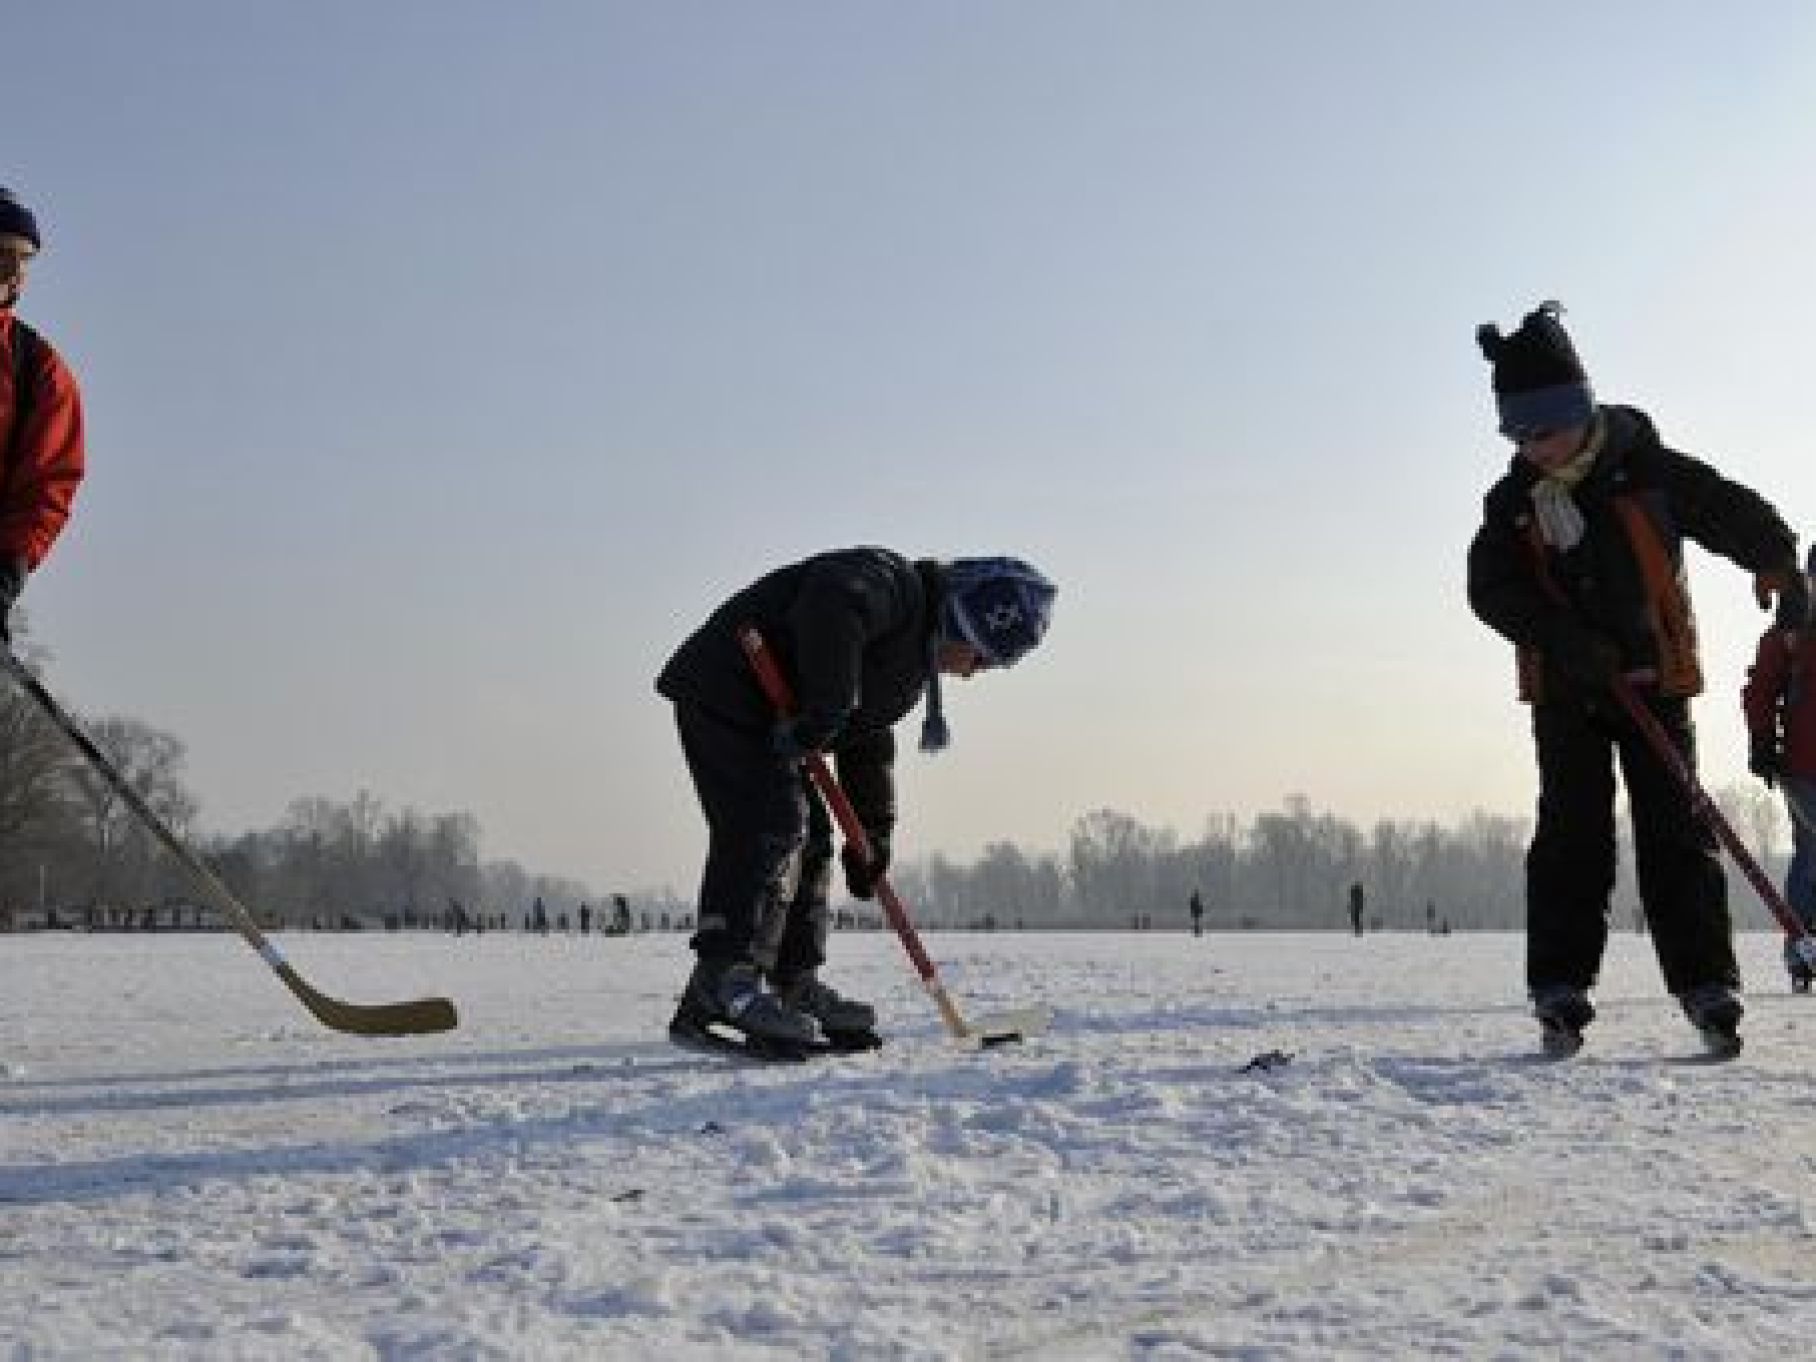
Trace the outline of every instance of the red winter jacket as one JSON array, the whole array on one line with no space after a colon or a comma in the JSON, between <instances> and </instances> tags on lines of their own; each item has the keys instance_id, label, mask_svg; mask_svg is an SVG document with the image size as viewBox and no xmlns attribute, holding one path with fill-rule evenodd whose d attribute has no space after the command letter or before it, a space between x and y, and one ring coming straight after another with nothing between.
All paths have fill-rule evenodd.
<instances>
[{"instance_id":1,"label":"red winter jacket","mask_svg":"<svg viewBox=\"0 0 1816 1362\"><path fill-rule=\"evenodd\" d=\"M41 337L27 428L14 437L17 324L11 310L0 310L0 459L5 461L0 470L0 558L21 560L31 569L41 564L67 520L86 463L80 394L73 374L54 348Z\"/></svg>"},{"instance_id":2,"label":"red winter jacket","mask_svg":"<svg viewBox=\"0 0 1816 1362\"><path fill-rule=\"evenodd\" d=\"M1750 736L1757 738L1783 733L1785 769L1792 775L1816 778L1816 631L1808 628L1791 633L1769 629L1760 640L1756 661L1742 690L1742 701Z\"/></svg>"}]
</instances>

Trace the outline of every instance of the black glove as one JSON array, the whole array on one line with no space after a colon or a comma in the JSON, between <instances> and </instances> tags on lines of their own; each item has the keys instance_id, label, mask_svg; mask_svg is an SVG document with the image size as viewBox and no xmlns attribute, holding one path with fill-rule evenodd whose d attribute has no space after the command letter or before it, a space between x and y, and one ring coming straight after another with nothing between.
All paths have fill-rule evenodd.
<instances>
[{"instance_id":1,"label":"black glove","mask_svg":"<svg viewBox=\"0 0 1816 1362\"><path fill-rule=\"evenodd\" d=\"M1567 624L1556 630L1546 650L1553 672L1562 681L1564 690L1586 697L1592 697L1607 691L1612 680L1622 672L1623 659L1619 648L1611 639L1570 618Z\"/></svg>"},{"instance_id":2,"label":"black glove","mask_svg":"<svg viewBox=\"0 0 1816 1362\"><path fill-rule=\"evenodd\" d=\"M1793 566L1788 568L1772 569L1756 573L1754 581L1755 596L1761 609L1770 609L1776 603L1775 628L1787 631L1800 629L1809 622L1810 606L1809 579Z\"/></svg>"},{"instance_id":3,"label":"black glove","mask_svg":"<svg viewBox=\"0 0 1816 1362\"><path fill-rule=\"evenodd\" d=\"M1810 623L1811 601L1808 577L1799 572L1793 572L1778 597L1778 606L1775 619L1776 626L1781 630L1792 631L1803 628Z\"/></svg>"},{"instance_id":4,"label":"black glove","mask_svg":"<svg viewBox=\"0 0 1816 1362\"><path fill-rule=\"evenodd\" d=\"M14 605L24 586L28 570L24 562L18 559L0 559L0 642L10 643L10 615Z\"/></svg>"},{"instance_id":5,"label":"black glove","mask_svg":"<svg viewBox=\"0 0 1816 1362\"><path fill-rule=\"evenodd\" d=\"M1757 735L1752 738L1748 765L1750 772L1764 782L1768 789L1775 788L1777 778L1783 773L1782 759L1779 742L1774 735Z\"/></svg>"},{"instance_id":6,"label":"black glove","mask_svg":"<svg viewBox=\"0 0 1816 1362\"><path fill-rule=\"evenodd\" d=\"M891 856L890 835L886 833L866 832L871 854L868 863L863 860L856 846L848 841L843 847L840 856L847 887L853 898L868 900L874 896L876 883L886 872Z\"/></svg>"},{"instance_id":7,"label":"black glove","mask_svg":"<svg viewBox=\"0 0 1816 1362\"><path fill-rule=\"evenodd\" d=\"M772 748L779 757L788 762L798 762L811 752L823 752L832 745L842 724L841 717L811 712L806 712L779 720L772 729Z\"/></svg>"}]
</instances>

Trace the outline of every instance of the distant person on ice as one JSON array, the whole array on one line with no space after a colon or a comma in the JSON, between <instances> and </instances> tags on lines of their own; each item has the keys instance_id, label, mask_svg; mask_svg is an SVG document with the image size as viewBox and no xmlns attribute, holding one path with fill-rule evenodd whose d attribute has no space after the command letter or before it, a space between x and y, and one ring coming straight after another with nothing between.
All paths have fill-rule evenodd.
<instances>
[{"instance_id":1,"label":"distant person on ice","mask_svg":"<svg viewBox=\"0 0 1816 1362\"><path fill-rule=\"evenodd\" d=\"M9 191L0 187L0 640L10 641L10 615L30 573L44 560L68 519L85 463L82 407L78 387L70 369L49 342L13 314L23 292L29 267L43 243L35 216Z\"/></svg>"},{"instance_id":2,"label":"distant person on ice","mask_svg":"<svg viewBox=\"0 0 1816 1362\"><path fill-rule=\"evenodd\" d=\"M676 1040L702 1039L715 1024L767 1044L874 1043L875 1011L818 979L828 937L833 832L829 816L801 761L808 751L832 754L840 781L869 836L874 858L865 866L848 846L841 858L847 887L856 898L869 899L888 861L896 818L893 726L926 696L921 747L932 752L947 745L939 680L1012 665L1042 641L1056 590L1039 571L1012 557L912 561L886 549L865 547L820 554L770 573L724 602L675 652L660 673L656 689L673 702L681 744L708 826L709 840L692 946L698 958L670 1030ZM779 721L736 637L745 624L760 631L790 682L799 706L796 717Z\"/></svg>"},{"instance_id":3,"label":"distant person on ice","mask_svg":"<svg viewBox=\"0 0 1816 1362\"><path fill-rule=\"evenodd\" d=\"M1750 770L1768 785L1780 787L1792 822L1793 853L1784 884L1785 900L1806 926L1816 926L1816 628L1809 623L1794 631L1769 628L1759 640L1756 658L1741 696L1750 738ZM1810 991L1812 972L1787 940L1784 957L1794 991ZM1805 565L1816 590L1816 548L1812 546Z\"/></svg>"},{"instance_id":4,"label":"distant person on ice","mask_svg":"<svg viewBox=\"0 0 1816 1362\"><path fill-rule=\"evenodd\" d=\"M1666 984L1692 1023L1717 1045L1733 1045L1743 1009L1724 879L1713 834L1698 818L1690 798L1608 690L1614 675L1625 675L1692 767L1695 755L1689 700L1703 688L1683 554L1685 538L1755 574L1755 595L1763 609L1776 602L1781 628L1802 624L1809 596L1791 531L1769 503L1700 461L1664 446L1648 415L1629 406L1599 405L1554 302L1532 311L1511 335L1484 324L1476 338L1491 364L1500 430L1516 447L1509 469L1485 496L1484 517L1468 553L1468 596L1476 615L1517 647L1520 697L1530 705L1540 784L1537 822L1527 858L1527 983L1549 1050L1569 1052L1595 1014L1589 996L1603 958L1616 865L1614 762L1619 761L1632 809L1638 887Z\"/></svg>"}]
</instances>

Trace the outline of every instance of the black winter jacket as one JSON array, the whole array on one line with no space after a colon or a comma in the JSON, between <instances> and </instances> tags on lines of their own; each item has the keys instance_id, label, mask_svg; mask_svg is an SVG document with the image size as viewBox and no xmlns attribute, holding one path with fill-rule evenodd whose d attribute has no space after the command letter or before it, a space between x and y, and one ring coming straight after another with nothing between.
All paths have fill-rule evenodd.
<instances>
[{"instance_id":1,"label":"black winter jacket","mask_svg":"<svg viewBox=\"0 0 1816 1362\"><path fill-rule=\"evenodd\" d=\"M736 638L739 626L753 624L767 641L792 684L800 711L840 722L833 746L841 781L868 830L887 834L895 819L892 726L917 705L929 680L932 639L944 593L944 569L934 560L912 561L886 548L862 547L824 553L772 572L728 599L671 656L655 682L658 692L675 702L694 704L725 719L767 732L777 718Z\"/></svg>"},{"instance_id":2,"label":"black winter jacket","mask_svg":"<svg viewBox=\"0 0 1816 1362\"><path fill-rule=\"evenodd\" d=\"M1796 537L1769 502L1696 459L1665 447L1647 415L1631 407L1604 406L1605 447L1573 498L1586 521L1583 539L1567 553L1546 545L1542 551L1546 572L1565 598L1562 602L1543 583L1534 546L1532 488L1545 474L1517 453L1507 473L1485 495L1483 520L1468 553L1468 597L1477 617L1514 644L1541 652L1570 625L1569 616L1617 643L1627 668L1657 666L1660 660L1653 613L1660 604L1652 597L1615 499L1630 496L1646 510L1681 578L1683 537L1751 572L1796 567Z\"/></svg>"}]
</instances>

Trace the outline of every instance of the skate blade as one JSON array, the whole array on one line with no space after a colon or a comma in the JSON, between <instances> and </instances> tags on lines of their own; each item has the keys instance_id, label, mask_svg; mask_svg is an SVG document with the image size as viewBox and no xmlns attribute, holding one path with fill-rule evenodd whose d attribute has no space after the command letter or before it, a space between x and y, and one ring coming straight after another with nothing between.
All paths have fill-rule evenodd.
<instances>
[{"instance_id":1,"label":"skate blade","mask_svg":"<svg viewBox=\"0 0 1816 1362\"><path fill-rule=\"evenodd\" d=\"M684 1050L758 1064L784 1064L803 1063L813 1056L817 1048L814 1044L798 1044L764 1039L715 1029L671 1025L668 1032L669 1043Z\"/></svg>"},{"instance_id":2,"label":"skate blade","mask_svg":"<svg viewBox=\"0 0 1816 1362\"><path fill-rule=\"evenodd\" d=\"M823 1031L823 1039L816 1045L815 1050L831 1054L855 1054L881 1049L884 1043L883 1038L872 1029Z\"/></svg>"},{"instance_id":3,"label":"skate blade","mask_svg":"<svg viewBox=\"0 0 1816 1362\"><path fill-rule=\"evenodd\" d=\"M1743 1043L1741 1037L1736 1033L1713 1029L1700 1031L1701 1037L1708 1057L1715 1060L1732 1059L1742 1053Z\"/></svg>"},{"instance_id":4,"label":"skate blade","mask_svg":"<svg viewBox=\"0 0 1816 1362\"><path fill-rule=\"evenodd\" d=\"M1545 1057L1556 1059L1568 1058L1580 1052L1584 1043L1584 1033L1580 1030L1553 1023L1542 1023L1541 1048Z\"/></svg>"}]
</instances>

